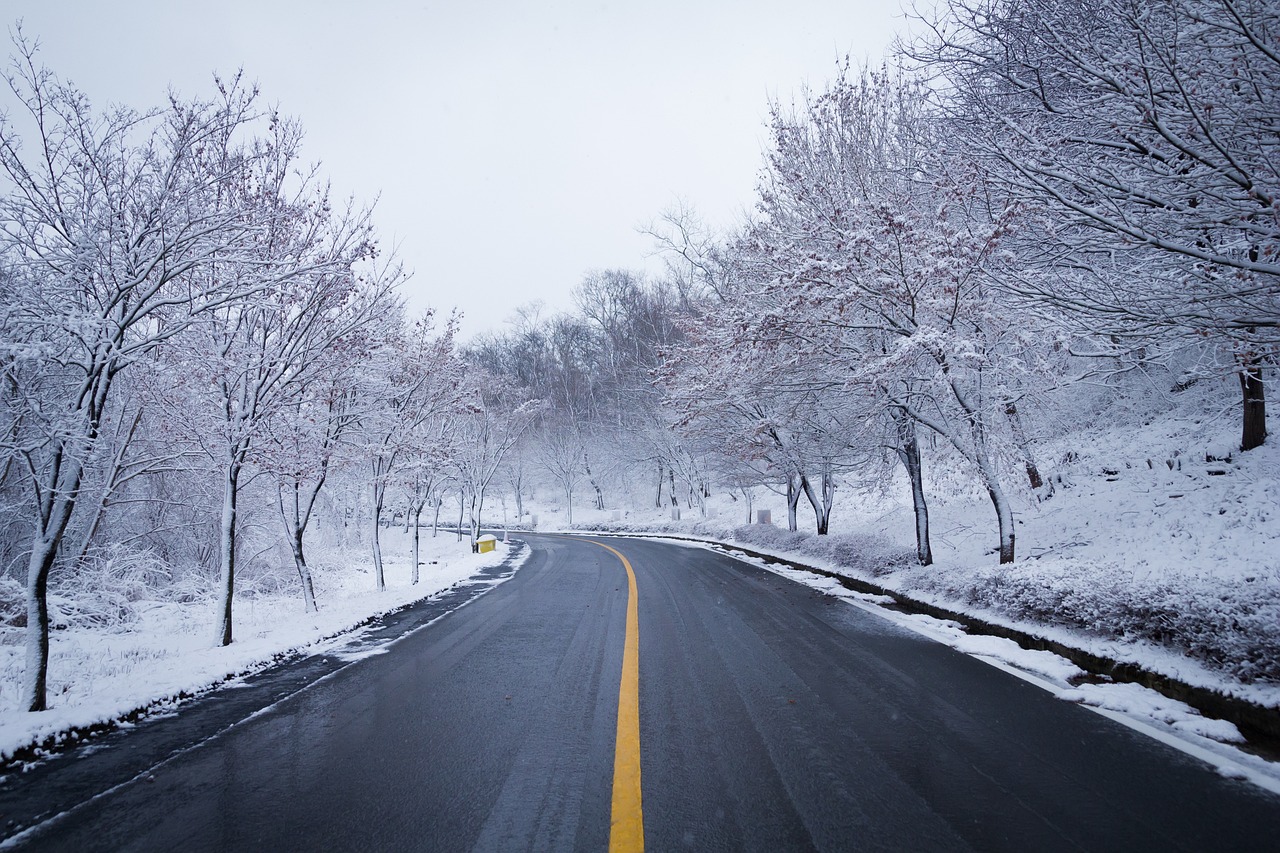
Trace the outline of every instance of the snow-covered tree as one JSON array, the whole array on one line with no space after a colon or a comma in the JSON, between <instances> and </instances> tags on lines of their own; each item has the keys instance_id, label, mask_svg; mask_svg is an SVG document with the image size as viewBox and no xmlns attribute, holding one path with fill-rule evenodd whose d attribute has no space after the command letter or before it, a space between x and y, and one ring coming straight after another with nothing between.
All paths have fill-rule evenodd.
<instances>
[{"instance_id":1,"label":"snow-covered tree","mask_svg":"<svg viewBox=\"0 0 1280 853\"><path fill-rule=\"evenodd\" d=\"M1065 309L1098 337L1084 347L1109 356L1126 347L1143 349L1147 359L1191 341L1215 343L1224 354L1217 367L1238 375L1243 401L1242 448L1257 447L1266 436L1263 370L1274 361L1280 336L1280 164L1275 131L1280 121L1280 36L1273 0L951 0L929 17L927 35L910 50L938 75L937 89L958 143L1020 200L1046 212L1034 237L1036 267L1050 267L1056 274L1009 278L1006 285Z\"/></svg>"},{"instance_id":2,"label":"snow-covered tree","mask_svg":"<svg viewBox=\"0 0 1280 853\"><path fill-rule=\"evenodd\" d=\"M989 191L980 174L944 153L938 125L927 111L921 85L887 71L864 71L855 78L846 72L800 109L774 109L773 145L761 187L761 217L739 246L755 284L756 319L741 325L753 345L786 354L793 386L833 387L875 402L889 420L905 415L941 435L971 467L991 500L998 519L1001 563L1014 559L1013 519L1001 465L1007 422L1004 412L1025 393L1025 377L1036 369L1042 331L992 297L1007 260L999 251L1016 221L1017 209ZM911 477L920 531L924 517L914 430L894 431L905 444L897 448ZM927 540L921 537L920 557L927 560Z\"/></svg>"},{"instance_id":3,"label":"snow-covered tree","mask_svg":"<svg viewBox=\"0 0 1280 853\"><path fill-rule=\"evenodd\" d=\"M469 521L471 545L475 548L479 534L486 493L507 456L545 408L542 402L521 399L521 395L512 396L495 378L479 373L469 375L464 407L456 421L456 440L451 461L453 472L460 489L460 500L463 506L459 517L466 515Z\"/></svg>"},{"instance_id":4,"label":"snow-covered tree","mask_svg":"<svg viewBox=\"0 0 1280 853\"><path fill-rule=\"evenodd\" d=\"M352 208L335 210L315 170L296 176L302 129L295 123L273 117L270 136L261 141L257 163L222 201L254 224L250 251L238 259L218 260L198 273L212 286L252 292L203 314L174 349L172 369L192 379L195 393L187 408L194 434L220 469L223 493L219 539L219 601L216 637L223 646L232 642L240 490L260 448L273 448L268 438L272 428L297 416L310 388L333 374L335 353L392 305L389 291L398 279L397 271L372 272L375 248L370 212ZM299 566L306 596L305 563Z\"/></svg>"},{"instance_id":5,"label":"snow-covered tree","mask_svg":"<svg viewBox=\"0 0 1280 853\"><path fill-rule=\"evenodd\" d=\"M437 330L433 312L427 311L408 327L397 331L382 342L371 363L369 391L371 400L363 416L358 439L359 451L367 468L371 500L371 541L377 591L386 589L381 546L381 523L386 501L407 461L412 461L433 421L447 417L451 419L463 409L464 392L454 344L458 318L452 317Z\"/></svg>"},{"instance_id":6,"label":"snow-covered tree","mask_svg":"<svg viewBox=\"0 0 1280 853\"><path fill-rule=\"evenodd\" d=\"M275 483L279 512L300 581L305 609L312 611L318 609L311 572L306 560L304 542L317 502L333 468L350 458L351 436L359 426L367 399L362 381L386 317L398 318L390 286L392 279L384 277L360 291L327 322L329 330L340 333L309 355L305 370L300 370L291 394L271 416L254 455L259 467L270 474Z\"/></svg>"},{"instance_id":7,"label":"snow-covered tree","mask_svg":"<svg viewBox=\"0 0 1280 853\"><path fill-rule=\"evenodd\" d=\"M124 108L96 111L86 96L38 65L34 46L19 34L15 41L19 53L5 79L15 98L15 113L0 116L0 169L10 186L0 201L0 245L8 290L0 315L0 343L8 386L5 453L23 472L29 499L27 707L45 709L48 654L47 582L83 487L87 460L93 455L120 373L187 328L193 319L241 294L197 273L216 259L237 257L245 250L253 230L238 211L218 203L255 156L238 141L254 118L254 94L234 81L221 85L218 97L205 101L171 100L167 108L141 113Z\"/></svg>"}]
</instances>

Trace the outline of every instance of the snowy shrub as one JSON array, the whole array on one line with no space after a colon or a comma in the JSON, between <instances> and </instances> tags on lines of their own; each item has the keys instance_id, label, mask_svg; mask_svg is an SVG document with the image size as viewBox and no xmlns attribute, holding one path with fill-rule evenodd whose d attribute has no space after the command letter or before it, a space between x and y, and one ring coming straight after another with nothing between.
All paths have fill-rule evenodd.
<instances>
[{"instance_id":1,"label":"snowy shrub","mask_svg":"<svg viewBox=\"0 0 1280 853\"><path fill-rule=\"evenodd\" d=\"M734 529L733 534L734 540L745 545L753 546L778 551L800 551L806 537L802 534L770 525L745 525Z\"/></svg>"},{"instance_id":2,"label":"snowy shrub","mask_svg":"<svg viewBox=\"0 0 1280 853\"><path fill-rule=\"evenodd\" d=\"M1240 584L1207 577L1175 576L1154 582L1137 580L1118 566L1064 560L1043 566L1023 564L1013 568L946 572L915 571L898 582L913 590L926 591L961 604L985 609L1021 622L1047 624L1078 629L1109 639L1152 642L1176 650L1244 682L1259 681L1280 683L1280 638L1273 627L1280 623L1280 580L1265 578Z\"/></svg>"},{"instance_id":3,"label":"snowy shrub","mask_svg":"<svg viewBox=\"0 0 1280 853\"><path fill-rule=\"evenodd\" d=\"M185 604L212 599L217 582L217 578L197 570L189 570L180 572L176 571L170 583L158 592L161 600L174 603Z\"/></svg>"},{"instance_id":4,"label":"snowy shrub","mask_svg":"<svg viewBox=\"0 0 1280 853\"><path fill-rule=\"evenodd\" d=\"M1138 636L1183 649L1191 656L1232 674L1241 680L1280 683L1280 640L1274 628L1280 621L1280 585L1273 581L1225 587L1195 578L1164 583L1153 589L1139 590L1140 598L1123 602L1114 617L1121 627L1122 635Z\"/></svg>"},{"instance_id":5,"label":"snowy shrub","mask_svg":"<svg viewBox=\"0 0 1280 853\"><path fill-rule=\"evenodd\" d=\"M84 627L102 629L119 629L134 624L139 618L138 602L159 599L172 577L168 566L148 551L136 551L121 547L113 547L101 553L87 557L72 568L64 568L52 577L49 601L51 627L58 629Z\"/></svg>"},{"instance_id":6,"label":"snowy shrub","mask_svg":"<svg viewBox=\"0 0 1280 853\"><path fill-rule=\"evenodd\" d=\"M19 581L7 576L0 576L0 625L15 627L22 627L26 625L25 588Z\"/></svg>"},{"instance_id":7,"label":"snowy shrub","mask_svg":"<svg viewBox=\"0 0 1280 853\"><path fill-rule=\"evenodd\" d=\"M913 564L915 560L914 552L876 536L860 534L834 534L823 536L789 531L769 525L746 525L733 530L734 541L772 551L791 553L827 561L840 567L852 569L863 574L877 577Z\"/></svg>"},{"instance_id":8,"label":"snowy shrub","mask_svg":"<svg viewBox=\"0 0 1280 853\"><path fill-rule=\"evenodd\" d=\"M299 583L296 571L290 566L288 570L262 570L237 578L237 596L244 598L259 598L290 594Z\"/></svg>"}]
</instances>

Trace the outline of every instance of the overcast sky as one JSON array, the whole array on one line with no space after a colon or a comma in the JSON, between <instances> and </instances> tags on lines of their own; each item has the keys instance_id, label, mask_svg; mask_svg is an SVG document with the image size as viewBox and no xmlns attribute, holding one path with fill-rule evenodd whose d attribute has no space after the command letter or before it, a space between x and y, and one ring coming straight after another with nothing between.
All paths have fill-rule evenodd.
<instances>
[{"instance_id":1,"label":"overcast sky","mask_svg":"<svg viewBox=\"0 0 1280 853\"><path fill-rule=\"evenodd\" d=\"M414 273L405 293L413 307L462 308L465 335L501 327L515 306L540 299L553 311L570 307L572 290L591 268L661 269L649 239L636 230L682 198L713 226L731 226L750 207L765 136L764 125L770 98L793 99L806 83L817 88L831 77L841 56L878 62L903 22L900 0L631 0L627 2L471 0L440 2L259 0L188 3L181 0L4 0L8 28L21 18L26 35L40 39L44 64L88 93L97 105L156 106L170 86L185 94L208 93L213 72L228 74L240 67L283 112L300 118L307 132L305 159L321 162L338 192L377 202L379 230Z\"/></svg>"}]
</instances>

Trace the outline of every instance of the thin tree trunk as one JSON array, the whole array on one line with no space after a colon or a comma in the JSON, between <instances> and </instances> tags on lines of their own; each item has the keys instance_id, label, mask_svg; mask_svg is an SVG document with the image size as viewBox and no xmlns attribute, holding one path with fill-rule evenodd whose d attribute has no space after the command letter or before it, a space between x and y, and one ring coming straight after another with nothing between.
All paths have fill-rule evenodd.
<instances>
[{"instance_id":1,"label":"thin tree trunk","mask_svg":"<svg viewBox=\"0 0 1280 853\"><path fill-rule=\"evenodd\" d=\"M987 451L980 421L972 425L975 438L975 446L974 461L978 468L981 479L989 495L997 515L999 534L999 564L1005 564L1015 562L1015 540L1014 523L1011 507L1000 484L998 475Z\"/></svg>"},{"instance_id":2,"label":"thin tree trunk","mask_svg":"<svg viewBox=\"0 0 1280 853\"><path fill-rule=\"evenodd\" d=\"M135 413L115 455L100 498L95 505L92 517L78 551L77 560L82 560L86 557L102 521L111 497L119 487L121 474L124 467L124 458L142 418L142 411L140 407Z\"/></svg>"},{"instance_id":3,"label":"thin tree trunk","mask_svg":"<svg viewBox=\"0 0 1280 853\"><path fill-rule=\"evenodd\" d=\"M801 485L802 475L793 472L788 475L787 486L788 528L790 532L797 532L798 528L797 517L798 504L802 493Z\"/></svg>"},{"instance_id":4,"label":"thin tree trunk","mask_svg":"<svg viewBox=\"0 0 1280 853\"><path fill-rule=\"evenodd\" d=\"M315 595L312 575L305 559L302 540L305 532L301 529L296 529L291 545L296 568L299 574L304 600L304 611L309 612L318 612L318 607Z\"/></svg>"},{"instance_id":5,"label":"thin tree trunk","mask_svg":"<svg viewBox=\"0 0 1280 853\"><path fill-rule=\"evenodd\" d=\"M912 494L917 543L917 557L921 566L928 566L933 562L929 534L929 522L928 511L923 484L922 461L919 444L914 422L910 417L903 413L899 413L894 415L897 422L899 440L897 450L898 455L908 475Z\"/></svg>"},{"instance_id":6,"label":"thin tree trunk","mask_svg":"<svg viewBox=\"0 0 1280 853\"><path fill-rule=\"evenodd\" d=\"M46 534L38 537L30 555L28 573L26 646L25 697L28 710L33 712L47 710L47 683L49 652L49 621L47 591L49 574L54 563L57 551L57 538Z\"/></svg>"},{"instance_id":7,"label":"thin tree trunk","mask_svg":"<svg viewBox=\"0 0 1280 853\"><path fill-rule=\"evenodd\" d=\"M439 518L443 500L442 496L437 496L434 502L433 527L432 534L432 538L436 538L438 532Z\"/></svg>"},{"instance_id":8,"label":"thin tree trunk","mask_svg":"<svg viewBox=\"0 0 1280 853\"><path fill-rule=\"evenodd\" d=\"M483 491L477 490L471 495L470 530L471 545L473 553L478 551L478 541L483 503Z\"/></svg>"},{"instance_id":9,"label":"thin tree trunk","mask_svg":"<svg viewBox=\"0 0 1280 853\"><path fill-rule=\"evenodd\" d=\"M1267 434L1265 406L1265 390L1262 373L1262 366L1255 357L1245 364L1239 374L1239 378L1243 401L1243 421L1241 450L1246 451L1263 445Z\"/></svg>"},{"instance_id":10,"label":"thin tree trunk","mask_svg":"<svg viewBox=\"0 0 1280 853\"><path fill-rule=\"evenodd\" d=\"M955 398L967 415L968 425L973 444L972 457L984 486L987 490L997 514L999 533L999 563L1004 564L1015 562L1015 540L1014 525L1011 508L1000 484L998 475L987 448L985 422L979 406L954 381L950 383ZM956 438L949 436L954 445ZM956 449L964 450L958 444Z\"/></svg>"},{"instance_id":11,"label":"thin tree trunk","mask_svg":"<svg viewBox=\"0 0 1280 853\"><path fill-rule=\"evenodd\" d=\"M597 510L603 511L605 507L602 490L595 477L591 469L587 453L584 450L583 457L584 471L588 478L589 483L595 491L595 506Z\"/></svg>"},{"instance_id":12,"label":"thin tree trunk","mask_svg":"<svg viewBox=\"0 0 1280 853\"><path fill-rule=\"evenodd\" d=\"M375 573L376 590L381 593L386 587L383 561L380 540L380 520L385 494L385 486L375 480L373 487L373 494L371 542Z\"/></svg>"},{"instance_id":13,"label":"thin tree trunk","mask_svg":"<svg viewBox=\"0 0 1280 853\"><path fill-rule=\"evenodd\" d=\"M822 474L822 496L820 500L807 477L802 475L800 481L803 490L815 513L817 535L827 535L829 527L829 518L834 495L834 481L829 472L824 470Z\"/></svg>"},{"instance_id":14,"label":"thin tree trunk","mask_svg":"<svg viewBox=\"0 0 1280 853\"><path fill-rule=\"evenodd\" d=\"M283 489L278 492L281 517L289 536L292 554L299 577L303 595L305 612L318 612L318 606L315 596L312 575L305 559L304 546L304 538L314 504L325 479L326 467L312 488L305 505L301 496L301 483L295 478L292 482L292 507L286 507Z\"/></svg>"},{"instance_id":15,"label":"thin tree trunk","mask_svg":"<svg viewBox=\"0 0 1280 853\"><path fill-rule=\"evenodd\" d=\"M1030 486L1034 490L1040 489L1043 485L1043 480L1030 449L1030 443L1026 435L1021 418L1016 405L1013 401L1007 401L1005 408L1005 413L1008 418L1015 441L1023 460Z\"/></svg>"},{"instance_id":16,"label":"thin tree trunk","mask_svg":"<svg viewBox=\"0 0 1280 853\"><path fill-rule=\"evenodd\" d=\"M833 509L836 486L836 481L833 473L828 466L823 472L822 481L823 521L824 534L829 527L830 516Z\"/></svg>"},{"instance_id":17,"label":"thin tree trunk","mask_svg":"<svg viewBox=\"0 0 1280 853\"><path fill-rule=\"evenodd\" d=\"M234 450L227 466L224 482L224 496L221 520L219 556L220 579L219 623L215 641L222 646L230 645L233 640L233 626L232 615L235 585L238 483L243 464L242 453Z\"/></svg>"},{"instance_id":18,"label":"thin tree trunk","mask_svg":"<svg viewBox=\"0 0 1280 853\"><path fill-rule=\"evenodd\" d=\"M418 503L414 509L413 518L413 523L411 583L415 586L419 581L419 564L420 547L419 543L420 525L420 517L423 506L423 503Z\"/></svg>"},{"instance_id":19,"label":"thin tree trunk","mask_svg":"<svg viewBox=\"0 0 1280 853\"><path fill-rule=\"evenodd\" d=\"M1006 564L1014 562L1015 556L1015 537L1011 510L1005 497L998 484L990 484L987 489L998 517L1000 535L999 560L1000 564Z\"/></svg>"}]
</instances>

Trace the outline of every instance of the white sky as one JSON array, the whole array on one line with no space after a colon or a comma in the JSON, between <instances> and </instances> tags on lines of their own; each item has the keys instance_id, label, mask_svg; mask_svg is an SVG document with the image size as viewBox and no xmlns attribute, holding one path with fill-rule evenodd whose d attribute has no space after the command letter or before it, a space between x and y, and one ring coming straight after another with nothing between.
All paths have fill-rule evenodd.
<instances>
[{"instance_id":1,"label":"white sky","mask_svg":"<svg viewBox=\"0 0 1280 853\"><path fill-rule=\"evenodd\" d=\"M903 21L900 0L631 0L625 2L472 0L397 2L393 0L226 0L214 4L164 0L5 0L6 27L21 19L27 36L40 39L44 64L88 93L98 107L117 102L140 108L159 104L170 84L181 93L208 93L212 72L230 74L240 67L284 113L300 118L307 132L305 159L321 162L339 194L370 200L380 194L377 219L385 245L394 242L413 277L405 292L412 307L462 308L464 335L499 327L517 305L540 299L553 311L571 306L571 291L591 268L661 269L649 238L636 231L683 198L711 225L731 226L752 203L769 98L791 99L806 82L817 88L832 75L840 56L879 61ZM0 109L13 100L0 92Z\"/></svg>"}]
</instances>

